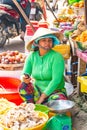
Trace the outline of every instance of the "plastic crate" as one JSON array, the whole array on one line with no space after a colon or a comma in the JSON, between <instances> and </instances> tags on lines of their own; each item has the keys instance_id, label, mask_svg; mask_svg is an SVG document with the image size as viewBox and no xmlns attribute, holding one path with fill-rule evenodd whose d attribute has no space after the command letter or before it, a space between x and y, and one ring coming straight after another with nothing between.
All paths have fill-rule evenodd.
<instances>
[{"instance_id":1,"label":"plastic crate","mask_svg":"<svg viewBox=\"0 0 87 130\"><path fill-rule=\"evenodd\" d=\"M57 45L54 47L52 49L62 54L64 58L65 59L69 59L70 57L70 45L62 44L58 45Z\"/></svg>"},{"instance_id":2,"label":"plastic crate","mask_svg":"<svg viewBox=\"0 0 87 130\"><path fill-rule=\"evenodd\" d=\"M78 79L77 80L80 84L81 88L81 92L87 93L87 76L80 76L76 78Z\"/></svg>"}]
</instances>

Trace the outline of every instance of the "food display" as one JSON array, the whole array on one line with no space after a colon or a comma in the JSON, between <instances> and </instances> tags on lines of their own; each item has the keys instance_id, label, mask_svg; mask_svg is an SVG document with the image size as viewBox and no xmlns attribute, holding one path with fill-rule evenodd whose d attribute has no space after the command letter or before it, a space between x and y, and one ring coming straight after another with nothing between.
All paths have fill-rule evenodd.
<instances>
[{"instance_id":1,"label":"food display","mask_svg":"<svg viewBox=\"0 0 87 130\"><path fill-rule=\"evenodd\" d=\"M66 7L68 8L63 8L65 9L61 10L60 14L58 14L58 18L56 19L60 22L70 22L68 21L73 22L73 17L76 16L73 9L69 7ZM54 22L56 21L55 19Z\"/></svg>"},{"instance_id":2,"label":"food display","mask_svg":"<svg viewBox=\"0 0 87 130\"><path fill-rule=\"evenodd\" d=\"M19 67L22 67L25 61L26 56L25 55L25 54L20 52L16 50L14 51L9 51L8 49L8 51L0 53L0 69L3 70L13 70L18 68L19 70Z\"/></svg>"},{"instance_id":3,"label":"food display","mask_svg":"<svg viewBox=\"0 0 87 130\"><path fill-rule=\"evenodd\" d=\"M84 21L80 21L77 25L77 29L76 29L72 32L71 37L73 41L76 46L75 47L80 49L81 50L87 50L87 32L86 27Z\"/></svg>"},{"instance_id":4,"label":"food display","mask_svg":"<svg viewBox=\"0 0 87 130\"><path fill-rule=\"evenodd\" d=\"M9 129L14 130L25 130L26 128L30 129L28 128L34 128L32 127L38 126L44 123L46 123L47 119L48 121L48 116L45 114L42 115L44 116L40 116L40 112L38 111L33 110L35 109L35 105L31 103L23 103L21 104L20 105L15 107L11 109L4 115L3 116L0 120L0 128L2 125L2 129L3 127L5 128L9 130Z\"/></svg>"},{"instance_id":5,"label":"food display","mask_svg":"<svg viewBox=\"0 0 87 130\"><path fill-rule=\"evenodd\" d=\"M25 58L24 54L23 54L18 51L11 51L7 50L9 51L0 53L0 63L5 64L17 64L24 63Z\"/></svg>"},{"instance_id":6,"label":"food display","mask_svg":"<svg viewBox=\"0 0 87 130\"><path fill-rule=\"evenodd\" d=\"M16 106L15 103L13 103L4 98L0 98L0 118L1 116L1 115L5 114L7 111Z\"/></svg>"},{"instance_id":7,"label":"food display","mask_svg":"<svg viewBox=\"0 0 87 130\"><path fill-rule=\"evenodd\" d=\"M54 27L56 27L57 29L57 27L63 32L67 30L72 30L73 28L73 24L75 23L77 16L74 12L74 10L70 7L66 7L68 8L64 8L60 13L61 14L58 14L57 20L56 18L53 22Z\"/></svg>"},{"instance_id":8,"label":"food display","mask_svg":"<svg viewBox=\"0 0 87 130\"><path fill-rule=\"evenodd\" d=\"M80 35L75 38L75 40L79 49L85 51L87 50L87 30L86 30L84 31L80 34Z\"/></svg>"},{"instance_id":9,"label":"food display","mask_svg":"<svg viewBox=\"0 0 87 130\"><path fill-rule=\"evenodd\" d=\"M84 31L86 30L86 27L84 21L80 21L77 25L76 29L74 30L71 36L72 36L74 40L78 39L79 35Z\"/></svg>"},{"instance_id":10,"label":"food display","mask_svg":"<svg viewBox=\"0 0 87 130\"><path fill-rule=\"evenodd\" d=\"M72 7L76 15L77 13L77 16L84 16L84 0L80 0L72 4Z\"/></svg>"},{"instance_id":11,"label":"food display","mask_svg":"<svg viewBox=\"0 0 87 130\"><path fill-rule=\"evenodd\" d=\"M84 7L84 1L82 0L77 2L76 2L72 4L72 6L80 8Z\"/></svg>"}]
</instances>

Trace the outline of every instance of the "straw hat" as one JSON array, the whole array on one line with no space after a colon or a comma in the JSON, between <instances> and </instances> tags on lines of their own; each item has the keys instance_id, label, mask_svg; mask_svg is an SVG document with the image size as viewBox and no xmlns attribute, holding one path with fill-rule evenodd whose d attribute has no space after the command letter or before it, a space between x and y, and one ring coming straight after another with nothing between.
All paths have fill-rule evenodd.
<instances>
[{"instance_id":1,"label":"straw hat","mask_svg":"<svg viewBox=\"0 0 87 130\"><path fill-rule=\"evenodd\" d=\"M63 39L63 34L57 31L53 31L49 29L45 28L41 28L43 27L37 29L37 30L32 37L28 43L27 42L26 48L29 50L31 50L31 47L34 41L35 40L40 37L45 36L43 35L54 34L60 41L60 43Z\"/></svg>"}]
</instances>

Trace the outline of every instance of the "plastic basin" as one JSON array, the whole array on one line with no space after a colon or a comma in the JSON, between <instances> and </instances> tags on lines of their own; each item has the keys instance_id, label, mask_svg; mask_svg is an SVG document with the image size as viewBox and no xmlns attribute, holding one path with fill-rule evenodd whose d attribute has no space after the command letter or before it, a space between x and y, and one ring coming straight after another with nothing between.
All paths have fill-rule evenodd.
<instances>
[{"instance_id":1,"label":"plastic basin","mask_svg":"<svg viewBox=\"0 0 87 130\"><path fill-rule=\"evenodd\" d=\"M45 118L45 122L44 122L41 124L31 128L20 129L23 130L42 130L48 120L48 115L42 112L39 112L39 117L44 117ZM4 127L4 125L0 124L0 127L5 130L13 130L10 128Z\"/></svg>"},{"instance_id":2,"label":"plastic basin","mask_svg":"<svg viewBox=\"0 0 87 130\"><path fill-rule=\"evenodd\" d=\"M9 101L10 101L16 104L17 105L21 105L19 104L23 102L23 101L20 96L18 91L18 87L21 82L20 79L12 77L0 77L0 98L4 98L8 100Z\"/></svg>"},{"instance_id":3,"label":"plastic basin","mask_svg":"<svg viewBox=\"0 0 87 130\"><path fill-rule=\"evenodd\" d=\"M43 112L47 114L49 113L49 108L47 106L39 104L35 104L35 111L39 111Z\"/></svg>"}]
</instances>

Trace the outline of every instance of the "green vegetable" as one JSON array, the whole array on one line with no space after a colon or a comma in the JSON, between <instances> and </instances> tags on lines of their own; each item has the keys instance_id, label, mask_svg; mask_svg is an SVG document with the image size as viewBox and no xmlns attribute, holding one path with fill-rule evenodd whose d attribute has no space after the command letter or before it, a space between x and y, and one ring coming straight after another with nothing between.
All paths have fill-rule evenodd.
<instances>
[{"instance_id":1,"label":"green vegetable","mask_svg":"<svg viewBox=\"0 0 87 130\"><path fill-rule=\"evenodd\" d=\"M84 50L82 51L87 50L87 46L84 46L82 42L76 41L76 43L79 49Z\"/></svg>"}]
</instances>

